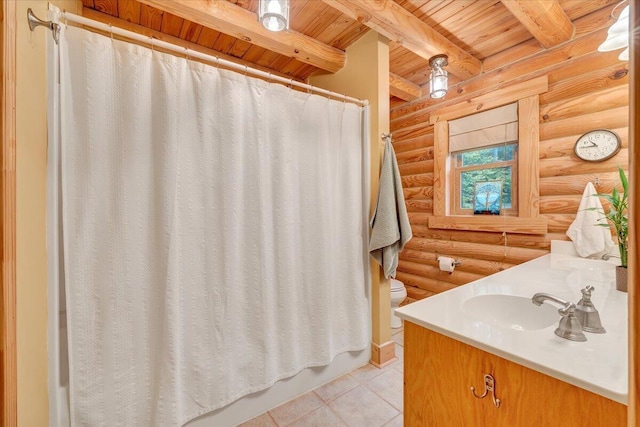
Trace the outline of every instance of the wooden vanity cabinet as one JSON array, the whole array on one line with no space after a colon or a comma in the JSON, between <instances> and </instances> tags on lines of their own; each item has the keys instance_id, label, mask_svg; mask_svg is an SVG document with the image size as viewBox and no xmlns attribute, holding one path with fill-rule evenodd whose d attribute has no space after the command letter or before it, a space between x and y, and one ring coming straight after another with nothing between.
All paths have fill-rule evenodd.
<instances>
[{"instance_id":1,"label":"wooden vanity cabinet","mask_svg":"<svg viewBox=\"0 0 640 427\"><path fill-rule=\"evenodd\" d=\"M580 426L605 427L626 426L626 406L614 401L496 356L409 322L405 320L404 333L404 427L471 427L494 426L513 427ZM484 374L491 374L495 380L495 395L501 401L499 409L495 406L490 392L482 399L473 397L470 387L475 387L477 395L481 395L485 391Z\"/></svg>"}]
</instances>

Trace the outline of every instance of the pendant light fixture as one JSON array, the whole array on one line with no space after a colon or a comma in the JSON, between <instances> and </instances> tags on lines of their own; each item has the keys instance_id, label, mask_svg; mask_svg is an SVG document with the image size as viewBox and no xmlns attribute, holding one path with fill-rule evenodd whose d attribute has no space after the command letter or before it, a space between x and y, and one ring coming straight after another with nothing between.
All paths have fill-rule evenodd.
<instances>
[{"instance_id":1,"label":"pendant light fixture","mask_svg":"<svg viewBox=\"0 0 640 427\"><path fill-rule=\"evenodd\" d=\"M605 52L626 48L620 55L618 59L628 61L629 57L629 4L622 9L622 10L616 22L609 28L606 40L598 47L598 51Z\"/></svg>"},{"instance_id":2,"label":"pendant light fixture","mask_svg":"<svg viewBox=\"0 0 640 427\"><path fill-rule=\"evenodd\" d=\"M430 79L430 98L443 98L446 94L448 90L448 72L442 68L448 64L448 59L447 55L442 54L434 56L429 59L429 64L431 68Z\"/></svg>"},{"instance_id":3,"label":"pendant light fixture","mask_svg":"<svg viewBox=\"0 0 640 427\"><path fill-rule=\"evenodd\" d=\"M266 29L276 32L289 29L289 0L259 0L259 8L258 19Z\"/></svg>"}]
</instances>

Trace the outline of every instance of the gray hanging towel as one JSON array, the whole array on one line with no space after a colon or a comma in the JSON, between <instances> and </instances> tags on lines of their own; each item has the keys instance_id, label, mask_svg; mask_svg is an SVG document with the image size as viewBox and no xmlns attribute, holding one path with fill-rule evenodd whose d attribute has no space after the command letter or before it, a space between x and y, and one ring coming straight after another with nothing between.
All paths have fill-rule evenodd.
<instances>
[{"instance_id":1,"label":"gray hanging towel","mask_svg":"<svg viewBox=\"0 0 640 427\"><path fill-rule=\"evenodd\" d=\"M371 222L372 231L369 244L369 251L371 255L383 269L386 278L395 277L398 263L398 255L406 243L411 239L412 235L410 224L406 209L400 175L395 154L392 146L390 137L385 137L386 142L384 152L376 208Z\"/></svg>"}]
</instances>

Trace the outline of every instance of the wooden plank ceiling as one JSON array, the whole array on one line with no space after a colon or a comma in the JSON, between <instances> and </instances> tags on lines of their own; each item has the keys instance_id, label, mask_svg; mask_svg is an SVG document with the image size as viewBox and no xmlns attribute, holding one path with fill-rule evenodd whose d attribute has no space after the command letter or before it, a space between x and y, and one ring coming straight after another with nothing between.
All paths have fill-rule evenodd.
<instances>
[{"instance_id":1,"label":"wooden plank ceiling","mask_svg":"<svg viewBox=\"0 0 640 427\"><path fill-rule=\"evenodd\" d=\"M399 103L398 97L409 100L419 97L421 88L428 84L429 67L427 58L440 52L450 55L450 84L471 79L481 73L500 66L502 58L516 60L566 42L574 36L574 21L601 9L616 4L618 0L324 0L290 0L290 34L264 32L257 22L258 0L82 0L87 17L171 41L179 38L200 50L276 73L303 81L316 72L336 72L344 63L344 50L371 28L390 38L390 82L393 101ZM520 44L522 49L512 49Z\"/></svg>"}]
</instances>

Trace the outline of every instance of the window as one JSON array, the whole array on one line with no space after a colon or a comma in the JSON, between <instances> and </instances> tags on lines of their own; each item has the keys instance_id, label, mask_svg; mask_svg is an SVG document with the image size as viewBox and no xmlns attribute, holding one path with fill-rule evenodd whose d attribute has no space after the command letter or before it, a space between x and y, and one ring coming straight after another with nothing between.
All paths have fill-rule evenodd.
<instances>
[{"instance_id":1,"label":"window","mask_svg":"<svg viewBox=\"0 0 640 427\"><path fill-rule=\"evenodd\" d=\"M512 142L507 144L498 145L485 148L452 153L451 158L452 163L451 168L453 178L452 182L451 215L469 215L485 213L511 215L517 215L517 143ZM484 183L495 183L499 183L501 193L493 200L489 200L489 196L484 198L487 203L483 212L476 205L476 201L482 201L483 195L478 191Z\"/></svg>"},{"instance_id":2,"label":"window","mask_svg":"<svg viewBox=\"0 0 640 427\"><path fill-rule=\"evenodd\" d=\"M464 101L446 105L430 114L430 122L434 127L434 153L433 214L428 217L428 226L432 228L527 234L547 234L547 218L539 216L539 94L548 91L547 75L495 90ZM475 197L489 211L495 210L490 197L498 198L496 194L501 194L504 206L499 215L482 215L473 213L476 203ZM478 185L484 185L479 199L476 195ZM506 113L506 119L494 120ZM503 107L506 111L497 114ZM504 179L495 179L502 174Z\"/></svg>"},{"instance_id":3,"label":"window","mask_svg":"<svg viewBox=\"0 0 640 427\"><path fill-rule=\"evenodd\" d=\"M475 215L479 214L496 215L517 215L517 157L518 135L518 113L517 102L463 117L449 122L449 151L451 178L448 183L449 200L451 204L449 211L450 215Z\"/></svg>"}]
</instances>

